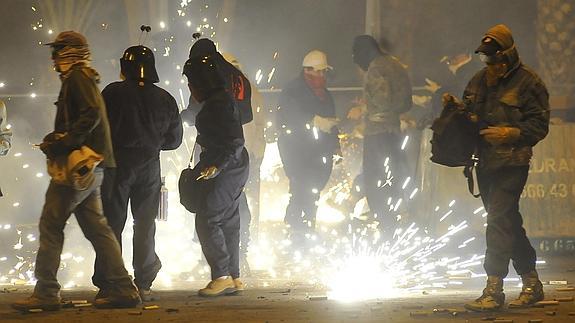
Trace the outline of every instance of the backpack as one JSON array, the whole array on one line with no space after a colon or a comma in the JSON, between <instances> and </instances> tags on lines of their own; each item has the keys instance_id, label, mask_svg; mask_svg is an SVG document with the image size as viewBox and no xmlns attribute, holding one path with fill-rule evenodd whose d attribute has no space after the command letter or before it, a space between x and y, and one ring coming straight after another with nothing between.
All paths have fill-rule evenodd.
<instances>
[{"instance_id":1,"label":"backpack","mask_svg":"<svg viewBox=\"0 0 575 323\"><path fill-rule=\"evenodd\" d=\"M432 155L430 159L434 163L450 167L464 167L464 174L467 178L470 193L477 198L480 194L474 194L473 170L476 163L474 156L478 142L479 136L479 123L472 121L473 114L466 111L460 106L456 104L447 104L442 111L440 117L435 119L431 127L433 134L431 142L431 151Z\"/></svg>"}]
</instances>

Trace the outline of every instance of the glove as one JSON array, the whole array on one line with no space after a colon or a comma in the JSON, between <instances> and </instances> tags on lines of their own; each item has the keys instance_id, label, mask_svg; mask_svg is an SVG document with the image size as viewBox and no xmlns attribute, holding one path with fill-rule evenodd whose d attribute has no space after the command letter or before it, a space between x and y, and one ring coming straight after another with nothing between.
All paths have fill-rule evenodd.
<instances>
[{"instance_id":1,"label":"glove","mask_svg":"<svg viewBox=\"0 0 575 323\"><path fill-rule=\"evenodd\" d=\"M53 159L58 156L67 154L70 151L65 143L65 135L58 133L53 132L45 136L42 143L38 146L41 150L49 159Z\"/></svg>"},{"instance_id":2,"label":"glove","mask_svg":"<svg viewBox=\"0 0 575 323\"><path fill-rule=\"evenodd\" d=\"M442 96L442 103L444 108L461 108L464 106L462 102L459 99L452 95L448 93L444 93Z\"/></svg>"},{"instance_id":3,"label":"glove","mask_svg":"<svg viewBox=\"0 0 575 323\"><path fill-rule=\"evenodd\" d=\"M205 168L201 171L200 176L195 180L201 180L199 179L208 180L214 178L221 172L216 166L210 166Z\"/></svg>"},{"instance_id":4,"label":"glove","mask_svg":"<svg viewBox=\"0 0 575 323\"><path fill-rule=\"evenodd\" d=\"M358 120L362 118L366 111L366 109L365 105L357 105L359 106L355 106L350 109L347 115L347 118L351 120Z\"/></svg>"},{"instance_id":5,"label":"glove","mask_svg":"<svg viewBox=\"0 0 575 323\"><path fill-rule=\"evenodd\" d=\"M480 135L482 135L485 140L491 144L496 146L499 145L512 143L518 140L520 136L520 129L513 127L488 127L488 128L480 130Z\"/></svg>"},{"instance_id":6,"label":"glove","mask_svg":"<svg viewBox=\"0 0 575 323\"><path fill-rule=\"evenodd\" d=\"M331 118L321 117L317 115L315 115L312 121L313 125L313 126L317 128L323 132L327 133L331 132L332 128L336 126L338 124L339 120L336 118Z\"/></svg>"}]
</instances>

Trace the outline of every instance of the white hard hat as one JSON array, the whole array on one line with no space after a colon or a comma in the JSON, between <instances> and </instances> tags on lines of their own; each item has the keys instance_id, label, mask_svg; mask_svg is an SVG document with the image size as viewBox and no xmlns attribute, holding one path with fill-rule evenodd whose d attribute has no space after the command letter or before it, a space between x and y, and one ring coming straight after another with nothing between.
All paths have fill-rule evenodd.
<instances>
[{"instance_id":1,"label":"white hard hat","mask_svg":"<svg viewBox=\"0 0 575 323\"><path fill-rule=\"evenodd\" d=\"M321 70L332 69L334 68L329 65L328 66L326 54L321 51L317 50L312 50L304 57L302 65L304 67L310 67L314 69L315 70Z\"/></svg>"},{"instance_id":2,"label":"white hard hat","mask_svg":"<svg viewBox=\"0 0 575 323\"><path fill-rule=\"evenodd\" d=\"M233 65L238 69L241 70L242 68L241 64L239 62L236 57L232 54L228 52L223 52L222 55L226 61L227 61Z\"/></svg>"}]
</instances>

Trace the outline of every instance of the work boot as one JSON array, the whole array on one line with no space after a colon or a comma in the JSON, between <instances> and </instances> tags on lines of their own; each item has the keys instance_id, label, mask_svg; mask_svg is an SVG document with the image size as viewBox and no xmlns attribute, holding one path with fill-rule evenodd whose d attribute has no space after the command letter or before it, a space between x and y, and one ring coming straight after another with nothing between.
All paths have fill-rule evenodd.
<instances>
[{"instance_id":1,"label":"work boot","mask_svg":"<svg viewBox=\"0 0 575 323\"><path fill-rule=\"evenodd\" d=\"M109 289L105 290L100 290L95 299L94 304L96 308L106 309L111 308L132 308L136 306L141 303L141 299L138 291L134 285L133 288L129 288L129 290L116 290L116 288Z\"/></svg>"},{"instance_id":2,"label":"work boot","mask_svg":"<svg viewBox=\"0 0 575 323\"><path fill-rule=\"evenodd\" d=\"M504 304L505 299L505 295L503 292L503 278L496 276L488 276L487 283L482 295L474 301L464 305L465 308L472 311L483 312L496 311L500 309Z\"/></svg>"},{"instance_id":3,"label":"work boot","mask_svg":"<svg viewBox=\"0 0 575 323\"><path fill-rule=\"evenodd\" d=\"M205 288L199 290L198 295L206 297L214 297L223 295L230 294L237 292L235 285L234 280L229 276L225 278L212 280Z\"/></svg>"},{"instance_id":4,"label":"work boot","mask_svg":"<svg viewBox=\"0 0 575 323\"><path fill-rule=\"evenodd\" d=\"M12 309L13 308L19 311L26 312L30 310L40 309L44 311L56 311L61 309L61 301L60 297L42 298L35 296L29 296L31 297L17 301L12 304Z\"/></svg>"},{"instance_id":5,"label":"work boot","mask_svg":"<svg viewBox=\"0 0 575 323\"><path fill-rule=\"evenodd\" d=\"M245 284L239 279L241 278L235 278L234 280L233 278L234 285L236 289L236 291L240 292L245 290Z\"/></svg>"},{"instance_id":6,"label":"work boot","mask_svg":"<svg viewBox=\"0 0 575 323\"><path fill-rule=\"evenodd\" d=\"M523 286L518 298L514 300L509 303L509 308L522 308L529 307L540 301L542 301L544 298L543 286L540 280L536 271L531 271L531 272L521 275Z\"/></svg>"},{"instance_id":7,"label":"work boot","mask_svg":"<svg viewBox=\"0 0 575 323\"><path fill-rule=\"evenodd\" d=\"M98 292L95 297L95 300L106 298L108 295L108 290L104 288L100 288Z\"/></svg>"}]
</instances>

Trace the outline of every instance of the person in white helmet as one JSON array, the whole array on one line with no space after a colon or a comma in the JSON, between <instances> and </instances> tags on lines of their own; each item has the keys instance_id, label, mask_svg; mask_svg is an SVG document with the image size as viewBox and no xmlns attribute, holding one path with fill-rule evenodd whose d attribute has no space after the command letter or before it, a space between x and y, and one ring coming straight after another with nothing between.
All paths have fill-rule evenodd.
<instances>
[{"instance_id":1,"label":"person in white helmet","mask_svg":"<svg viewBox=\"0 0 575 323\"><path fill-rule=\"evenodd\" d=\"M2 100L0 100L0 156L6 156L11 146L11 140L12 134L10 130L7 125L7 121L6 106ZM3 195L1 189L0 190L0 197L4 196Z\"/></svg>"},{"instance_id":2,"label":"person in white helmet","mask_svg":"<svg viewBox=\"0 0 575 323\"><path fill-rule=\"evenodd\" d=\"M290 238L295 247L302 247L305 243L305 235L314 231L315 225L317 206L321 191L326 185L331 173L333 164L333 156L339 149L338 130L337 126L338 120L335 115L335 107L333 99L326 87L326 72L333 68L327 64L326 54L318 50L312 50L304 58L300 75L285 86L280 97L277 118L278 127L282 130L278 132L278 146L285 173L289 180L290 201L287 207L284 222L289 225Z\"/></svg>"}]
</instances>

